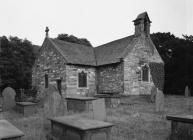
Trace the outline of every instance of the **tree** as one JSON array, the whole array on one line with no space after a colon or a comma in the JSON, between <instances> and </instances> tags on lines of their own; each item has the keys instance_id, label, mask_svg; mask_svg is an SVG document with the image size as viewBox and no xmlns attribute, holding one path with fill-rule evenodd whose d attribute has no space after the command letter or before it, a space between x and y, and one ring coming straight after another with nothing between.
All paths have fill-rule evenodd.
<instances>
[{"instance_id":1,"label":"tree","mask_svg":"<svg viewBox=\"0 0 193 140\"><path fill-rule=\"evenodd\" d=\"M185 40L193 42L193 35L188 35L190 36L186 35L181 35L183 36Z\"/></svg>"},{"instance_id":2,"label":"tree","mask_svg":"<svg viewBox=\"0 0 193 140\"><path fill-rule=\"evenodd\" d=\"M14 37L10 36L7 40L7 37L2 37L1 46L2 50L1 55L1 65L0 69L2 82L2 88L7 87L5 86L10 86L14 88L27 88L25 89L31 88L31 77L32 67L35 59L35 55L33 52L33 46L31 42L26 39L23 40L17 37Z\"/></svg>"},{"instance_id":3,"label":"tree","mask_svg":"<svg viewBox=\"0 0 193 140\"><path fill-rule=\"evenodd\" d=\"M191 36L188 36L184 35L184 38L179 38L168 32L169 33L163 33L157 32L159 33L155 33L151 34L151 37L156 47L162 58L165 63L165 84L164 91L165 93L176 94L183 94L186 85L188 85L192 90L193 88L193 77L193 73L192 75L193 68L192 64L193 60L193 42L189 41L191 40Z\"/></svg>"},{"instance_id":4,"label":"tree","mask_svg":"<svg viewBox=\"0 0 193 140\"><path fill-rule=\"evenodd\" d=\"M78 38L73 35L63 34L59 34L57 37L57 39L69 42L80 44L85 45L91 47L92 47L91 43L85 38Z\"/></svg>"}]
</instances>

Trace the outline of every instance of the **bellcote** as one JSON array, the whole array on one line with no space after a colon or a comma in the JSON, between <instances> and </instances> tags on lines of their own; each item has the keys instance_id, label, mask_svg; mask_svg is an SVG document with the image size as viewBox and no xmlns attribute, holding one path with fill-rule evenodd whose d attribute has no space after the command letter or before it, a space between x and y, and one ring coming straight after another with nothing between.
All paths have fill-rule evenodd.
<instances>
[{"instance_id":1,"label":"bellcote","mask_svg":"<svg viewBox=\"0 0 193 140\"><path fill-rule=\"evenodd\" d=\"M142 12L144 13L139 14L135 20L133 20L135 27L135 34L136 36L144 34L144 35L149 36L150 34L150 26L151 22L148 16L147 12Z\"/></svg>"}]
</instances>

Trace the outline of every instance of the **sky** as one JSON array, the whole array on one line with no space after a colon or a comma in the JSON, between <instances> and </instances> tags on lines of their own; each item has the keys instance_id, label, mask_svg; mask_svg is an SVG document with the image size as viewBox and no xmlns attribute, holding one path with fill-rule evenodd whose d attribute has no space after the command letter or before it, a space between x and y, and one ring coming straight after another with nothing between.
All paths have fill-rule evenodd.
<instances>
[{"instance_id":1,"label":"sky","mask_svg":"<svg viewBox=\"0 0 193 140\"><path fill-rule=\"evenodd\" d=\"M93 46L98 46L111 41L134 34L134 26L132 21L142 12L147 11L150 19L152 21L151 28L151 33L160 32L170 32L178 37L182 37L182 34L193 35L193 0L0 0L1 5L0 8L0 36L17 36L22 39L26 38L36 45L42 45L45 35L45 29L47 25L50 29L49 36L54 39L58 34L65 33L74 35L80 38L87 38L91 42Z\"/></svg>"}]
</instances>

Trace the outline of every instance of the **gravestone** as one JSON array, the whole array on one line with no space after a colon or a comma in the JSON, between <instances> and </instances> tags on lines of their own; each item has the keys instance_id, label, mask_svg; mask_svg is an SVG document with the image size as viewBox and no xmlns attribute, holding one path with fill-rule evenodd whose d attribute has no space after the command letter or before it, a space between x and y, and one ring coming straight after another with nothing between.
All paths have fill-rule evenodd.
<instances>
[{"instance_id":1,"label":"gravestone","mask_svg":"<svg viewBox=\"0 0 193 140\"><path fill-rule=\"evenodd\" d=\"M186 99L185 97L186 103L186 105L189 111L191 111L192 108L191 103L192 101L190 97L189 99L190 93L188 86L186 86L185 89L185 95Z\"/></svg>"},{"instance_id":2,"label":"gravestone","mask_svg":"<svg viewBox=\"0 0 193 140\"><path fill-rule=\"evenodd\" d=\"M185 97L189 97L190 93L189 95L189 89L187 85L185 88Z\"/></svg>"},{"instance_id":3,"label":"gravestone","mask_svg":"<svg viewBox=\"0 0 193 140\"><path fill-rule=\"evenodd\" d=\"M104 98L99 98L101 99L93 100L93 119L101 121L106 121L107 117L105 103Z\"/></svg>"},{"instance_id":4,"label":"gravestone","mask_svg":"<svg viewBox=\"0 0 193 140\"><path fill-rule=\"evenodd\" d=\"M156 104L156 112L160 112L164 111L164 95L162 91L160 90L157 91L155 102Z\"/></svg>"},{"instance_id":5,"label":"gravestone","mask_svg":"<svg viewBox=\"0 0 193 140\"><path fill-rule=\"evenodd\" d=\"M2 105L3 101L2 103L3 100L1 96L0 97L0 113L2 110Z\"/></svg>"},{"instance_id":6,"label":"gravestone","mask_svg":"<svg viewBox=\"0 0 193 140\"><path fill-rule=\"evenodd\" d=\"M152 103L156 102L155 101L155 99L157 92L157 88L153 85L151 89L151 97L150 98Z\"/></svg>"},{"instance_id":7,"label":"gravestone","mask_svg":"<svg viewBox=\"0 0 193 140\"><path fill-rule=\"evenodd\" d=\"M16 93L15 93L14 89L10 88L12 87L8 87L4 89L2 93L3 99L2 110L4 111L5 110L9 110L13 108L13 106L14 108L16 104L15 101L15 97Z\"/></svg>"},{"instance_id":8,"label":"gravestone","mask_svg":"<svg viewBox=\"0 0 193 140\"><path fill-rule=\"evenodd\" d=\"M50 85L46 91L48 92L44 94L46 94L43 101L43 114L44 122L43 122L45 125L48 120L47 119L52 117L63 116L66 110L65 102L65 98L60 94L59 93L55 86L51 85Z\"/></svg>"}]
</instances>

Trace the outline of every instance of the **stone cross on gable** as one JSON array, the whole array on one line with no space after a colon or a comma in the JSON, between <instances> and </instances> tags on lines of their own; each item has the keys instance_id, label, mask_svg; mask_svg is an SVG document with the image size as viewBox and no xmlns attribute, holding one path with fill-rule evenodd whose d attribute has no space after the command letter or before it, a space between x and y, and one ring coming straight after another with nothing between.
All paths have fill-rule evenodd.
<instances>
[{"instance_id":1,"label":"stone cross on gable","mask_svg":"<svg viewBox=\"0 0 193 140\"><path fill-rule=\"evenodd\" d=\"M47 26L45 31L46 33L46 37L49 37L49 33L47 32L49 32L49 28Z\"/></svg>"}]
</instances>

